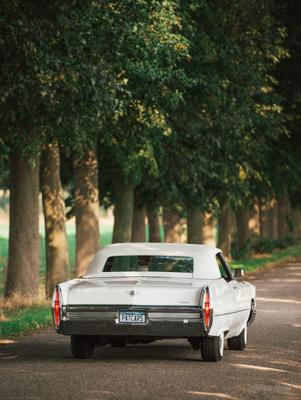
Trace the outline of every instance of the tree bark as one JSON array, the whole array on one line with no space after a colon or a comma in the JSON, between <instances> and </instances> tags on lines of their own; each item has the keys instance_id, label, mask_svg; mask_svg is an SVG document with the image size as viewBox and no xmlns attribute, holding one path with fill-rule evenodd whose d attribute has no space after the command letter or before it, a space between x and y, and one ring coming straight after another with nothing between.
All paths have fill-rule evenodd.
<instances>
[{"instance_id":1,"label":"tree bark","mask_svg":"<svg viewBox=\"0 0 301 400\"><path fill-rule=\"evenodd\" d=\"M258 202L254 202L256 203L250 207L249 210L249 225L250 233L256 235L260 235L260 213L259 206Z\"/></svg>"},{"instance_id":2,"label":"tree bark","mask_svg":"<svg viewBox=\"0 0 301 400\"><path fill-rule=\"evenodd\" d=\"M183 227L181 222L181 218L178 212L175 210L164 208L163 211L163 215L164 237L164 241L168 243L181 243L182 239Z\"/></svg>"},{"instance_id":3,"label":"tree bark","mask_svg":"<svg viewBox=\"0 0 301 400\"><path fill-rule=\"evenodd\" d=\"M232 235L233 231L232 216L232 212L230 206L231 205L227 202L223 207L220 214L218 221L218 247L224 252L225 256L231 258Z\"/></svg>"},{"instance_id":4,"label":"tree bark","mask_svg":"<svg viewBox=\"0 0 301 400\"><path fill-rule=\"evenodd\" d=\"M216 246L216 234L214 224L214 220L212 214L208 213L204 213L202 216L202 233L201 231L202 238L201 240L203 244L207 244L209 245Z\"/></svg>"},{"instance_id":5,"label":"tree bark","mask_svg":"<svg viewBox=\"0 0 301 400\"><path fill-rule=\"evenodd\" d=\"M141 200L139 196L135 190L134 195L134 206L133 213L132 234L132 242L145 242L146 240L146 226L145 222L146 214L146 208L145 206L141 204Z\"/></svg>"},{"instance_id":6,"label":"tree bark","mask_svg":"<svg viewBox=\"0 0 301 400\"><path fill-rule=\"evenodd\" d=\"M134 203L134 188L132 184L127 183L120 177L116 177L115 182L115 197L114 220L113 237L112 242L114 243L131 242L132 236L133 213Z\"/></svg>"},{"instance_id":7,"label":"tree bark","mask_svg":"<svg viewBox=\"0 0 301 400\"><path fill-rule=\"evenodd\" d=\"M76 264L75 271L77 276L84 274L95 254L99 249L100 238L99 229L99 204L98 181L98 164L95 149L87 150L81 159L75 155L73 161L74 169L75 201L76 233Z\"/></svg>"},{"instance_id":8,"label":"tree bark","mask_svg":"<svg viewBox=\"0 0 301 400\"><path fill-rule=\"evenodd\" d=\"M260 237L263 239L268 239L269 237L269 233L268 210L267 202L263 200L260 200L259 203L259 211L260 231Z\"/></svg>"},{"instance_id":9,"label":"tree bark","mask_svg":"<svg viewBox=\"0 0 301 400\"><path fill-rule=\"evenodd\" d=\"M250 236L249 223L250 216L249 213L249 209L239 208L235 212L237 231L237 246L240 251L244 249L244 247Z\"/></svg>"},{"instance_id":10,"label":"tree bark","mask_svg":"<svg viewBox=\"0 0 301 400\"><path fill-rule=\"evenodd\" d=\"M41 161L41 167L40 174L45 226L46 258L46 296L50 298L57 283L67 280L69 267L68 246L65 224L65 207L60 178L60 159L59 148L56 142L48 145L42 154Z\"/></svg>"},{"instance_id":11,"label":"tree bark","mask_svg":"<svg viewBox=\"0 0 301 400\"><path fill-rule=\"evenodd\" d=\"M9 297L15 294L19 294L25 297L37 297L39 286L39 185L39 161L37 157L33 168L28 161L24 160L20 153L14 152L10 154L10 180L9 243L8 269L5 290L5 297Z\"/></svg>"},{"instance_id":12,"label":"tree bark","mask_svg":"<svg viewBox=\"0 0 301 400\"><path fill-rule=\"evenodd\" d=\"M269 202L268 217L269 237L269 238L273 240L277 240L278 238L278 216L277 203L276 199L271 199Z\"/></svg>"},{"instance_id":13,"label":"tree bark","mask_svg":"<svg viewBox=\"0 0 301 400\"><path fill-rule=\"evenodd\" d=\"M190 207L187 211L187 243L195 244L199 244L202 243L203 239L202 234L202 225L203 215L199 207Z\"/></svg>"},{"instance_id":14,"label":"tree bark","mask_svg":"<svg viewBox=\"0 0 301 400\"><path fill-rule=\"evenodd\" d=\"M292 211L292 215L293 227L292 225L293 231L292 230L293 237L294 239L299 242L301 239L301 210L296 208L293 208Z\"/></svg>"},{"instance_id":15,"label":"tree bark","mask_svg":"<svg viewBox=\"0 0 301 400\"><path fill-rule=\"evenodd\" d=\"M282 240L286 238L289 234L289 230L288 221L290 210L289 200L288 200L287 196L283 195L283 196L279 197L277 201L278 207L278 223L277 227L278 233L278 239Z\"/></svg>"},{"instance_id":16,"label":"tree bark","mask_svg":"<svg viewBox=\"0 0 301 400\"><path fill-rule=\"evenodd\" d=\"M160 228L160 224L159 209L157 208L152 208L148 207L147 212L148 221L149 233L149 241L157 243L161 242Z\"/></svg>"}]
</instances>

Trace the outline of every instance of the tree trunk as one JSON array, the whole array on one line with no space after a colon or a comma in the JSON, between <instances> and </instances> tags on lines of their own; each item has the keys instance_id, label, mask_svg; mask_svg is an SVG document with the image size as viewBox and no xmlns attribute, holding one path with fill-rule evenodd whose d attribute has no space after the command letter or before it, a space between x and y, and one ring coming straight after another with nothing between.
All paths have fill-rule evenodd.
<instances>
[{"instance_id":1,"label":"tree trunk","mask_svg":"<svg viewBox=\"0 0 301 400\"><path fill-rule=\"evenodd\" d=\"M120 177L115 179L115 197L114 220L113 237L112 242L114 243L131 242L132 238L133 211L134 203L134 190L133 185L127 183Z\"/></svg>"},{"instance_id":2,"label":"tree trunk","mask_svg":"<svg viewBox=\"0 0 301 400\"><path fill-rule=\"evenodd\" d=\"M213 245L211 246L216 246L216 234L214 224L214 220L212 214L208 213L204 213L202 216L202 223L201 242L204 244Z\"/></svg>"},{"instance_id":3,"label":"tree trunk","mask_svg":"<svg viewBox=\"0 0 301 400\"><path fill-rule=\"evenodd\" d=\"M296 208L293 208L292 211L292 216L293 226L292 225L293 232L292 230L293 237L295 240L299 242L301 239L301 210Z\"/></svg>"},{"instance_id":4,"label":"tree trunk","mask_svg":"<svg viewBox=\"0 0 301 400\"><path fill-rule=\"evenodd\" d=\"M10 202L9 243L8 270L5 291L5 297L10 297L15 293L27 297L38 297L39 279L39 161L37 157L33 168L19 153L15 152L10 154Z\"/></svg>"},{"instance_id":5,"label":"tree trunk","mask_svg":"<svg viewBox=\"0 0 301 400\"><path fill-rule=\"evenodd\" d=\"M263 239L268 239L269 237L269 230L268 213L268 208L267 201L263 200L260 200L259 203L259 210L260 230L260 237Z\"/></svg>"},{"instance_id":6,"label":"tree trunk","mask_svg":"<svg viewBox=\"0 0 301 400\"><path fill-rule=\"evenodd\" d=\"M237 246L239 251L241 251L244 249L245 245L248 240L250 236L249 223L250 216L249 215L249 209L239 208L235 212L237 231Z\"/></svg>"},{"instance_id":7,"label":"tree trunk","mask_svg":"<svg viewBox=\"0 0 301 400\"><path fill-rule=\"evenodd\" d=\"M271 199L269 203L268 216L269 234L269 238L273 240L277 240L278 238L278 220L277 203L276 199Z\"/></svg>"},{"instance_id":8,"label":"tree trunk","mask_svg":"<svg viewBox=\"0 0 301 400\"><path fill-rule=\"evenodd\" d=\"M168 243L181 243L182 239L183 227L181 221L181 219L179 213L175 210L164 208L163 213L164 238L164 241Z\"/></svg>"},{"instance_id":9,"label":"tree trunk","mask_svg":"<svg viewBox=\"0 0 301 400\"><path fill-rule=\"evenodd\" d=\"M161 242L160 228L160 224L159 209L157 208L152 208L148 207L147 212L148 219L149 235L149 241L158 243Z\"/></svg>"},{"instance_id":10,"label":"tree trunk","mask_svg":"<svg viewBox=\"0 0 301 400\"><path fill-rule=\"evenodd\" d=\"M257 201L256 203L249 208L249 225L250 233L256 235L260 235L260 214L259 205Z\"/></svg>"},{"instance_id":11,"label":"tree trunk","mask_svg":"<svg viewBox=\"0 0 301 400\"><path fill-rule=\"evenodd\" d=\"M98 166L95 148L85 152L82 158L75 156L73 161L74 167L75 201L76 233L76 264L75 271L77 277L85 273L89 265L95 254L99 249L100 238L99 229L99 204L98 181Z\"/></svg>"},{"instance_id":12,"label":"tree trunk","mask_svg":"<svg viewBox=\"0 0 301 400\"><path fill-rule=\"evenodd\" d=\"M277 202L278 206L278 239L281 240L285 239L289 234L289 230L288 221L290 209L289 205L289 201L286 196L283 196L279 197Z\"/></svg>"},{"instance_id":13,"label":"tree trunk","mask_svg":"<svg viewBox=\"0 0 301 400\"><path fill-rule=\"evenodd\" d=\"M132 242L145 242L146 240L146 226L145 222L146 214L146 207L143 205L141 205L141 200L139 196L135 190L134 195L134 206L133 213L132 234Z\"/></svg>"},{"instance_id":14,"label":"tree trunk","mask_svg":"<svg viewBox=\"0 0 301 400\"><path fill-rule=\"evenodd\" d=\"M203 215L199 207L190 207L187 211L187 243L195 244L199 244L202 243L202 223Z\"/></svg>"},{"instance_id":15,"label":"tree trunk","mask_svg":"<svg viewBox=\"0 0 301 400\"><path fill-rule=\"evenodd\" d=\"M231 258L232 233L233 231L232 216L232 212L230 206L231 205L227 202L223 207L220 214L218 221L218 247L224 252L225 256Z\"/></svg>"},{"instance_id":16,"label":"tree trunk","mask_svg":"<svg viewBox=\"0 0 301 400\"><path fill-rule=\"evenodd\" d=\"M50 298L57 283L67 280L68 276L69 263L68 250L68 244L65 226L65 207L60 178L60 159L59 148L56 142L47 145L42 155L41 162L41 170L40 174L43 205L45 225L46 257L46 296Z\"/></svg>"}]
</instances>

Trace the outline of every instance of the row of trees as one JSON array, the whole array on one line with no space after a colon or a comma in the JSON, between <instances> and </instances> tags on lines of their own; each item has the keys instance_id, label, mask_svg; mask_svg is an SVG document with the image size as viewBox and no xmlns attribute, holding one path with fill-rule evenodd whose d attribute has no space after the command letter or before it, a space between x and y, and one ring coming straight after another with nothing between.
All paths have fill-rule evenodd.
<instances>
[{"instance_id":1,"label":"row of trees","mask_svg":"<svg viewBox=\"0 0 301 400\"><path fill-rule=\"evenodd\" d=\"M231 229L231 210L241 216L255 204L265 204L276 198L279 206L285 201L297 208L300 201L300 140L298 135L300 120L300 81L297 74L300 57L300 45L297 1L282 2L235 0L227 1L135 0L97 2L84 0L41 2L12 0L1 4L1 51L5 56L1 63L1 127L0 146L1 184L10 188L10 226L8 270L5 293L8 297L17 292L27 296L36 296L38 289L39 239L38 231L39 195L42 191L46 232L47 272L47 294L51 293L54 285L68 276L68 252L65 225L65 206L63 188L71 194L67 202L76 218L76 274L82 274L99 246L99 206L107 207L114 206L113 242L144 240L144 221L147 213L151 240L159 241L158 209L162 206L166 241L177 240L175 233L182 217L187 219L188 242L202 243L202 226L206 214L215 215L219 221L219 243L227 250ZM240 227L237 223L237 235L243 243Z\"/></svg>"}]
</instances>

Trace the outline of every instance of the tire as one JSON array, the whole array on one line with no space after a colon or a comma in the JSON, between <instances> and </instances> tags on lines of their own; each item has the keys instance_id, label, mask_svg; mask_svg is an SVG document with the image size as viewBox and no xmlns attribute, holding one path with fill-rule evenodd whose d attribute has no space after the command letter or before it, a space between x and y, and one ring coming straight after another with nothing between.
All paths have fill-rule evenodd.
<instances>
[{"instance_id":1,"label":"tire","mask_svg":"<svg viewBox=\"0 0 301 400\"><path fill-rule=\"evenodd\" d=\"M220 336L208 337L203 338L201 346L201 351L202 357L204 361L215 362L219 361L221 360L223 356L224 344L224 336L223 332Z\"/></svg>"},{"instance_id":2,"label":"tire","mask_svg":"<svg viewBox=\"0 0 301 400\"><path fill-rule=\"evenodd\" d=\"M93 354L94 350L94 344L91 337L87 336L76 335L72 335L71 338L71 348L72 354L74 358L85 359L91 358Z\"/></svg>"},{"instance_id":3,"label":"tire","mask_svg":"<svg viewBox=\"0 0 301 400\"><path fill-rule=\"evenodd\" d=\"M247 327L246 325L239 335L228 339L227 341L228 345L228 348L231 350L237 350L241 351L244 350L247 344Z\"/></svg>"}]
</instances>

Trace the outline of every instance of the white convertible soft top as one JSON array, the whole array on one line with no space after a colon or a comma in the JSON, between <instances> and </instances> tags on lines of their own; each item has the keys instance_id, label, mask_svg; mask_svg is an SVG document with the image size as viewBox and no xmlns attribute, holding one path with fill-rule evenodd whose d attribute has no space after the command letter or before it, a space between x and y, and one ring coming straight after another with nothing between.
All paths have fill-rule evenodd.
<instances>
[{"instance_id":1,"label":"white convertible soft top","mask_svg":"<svg viewBox=\"0 0 301 400\"><path fill-rule=\"evenodd\" d=\"M84 277L84 278L118 276L116 275L129 276L137 275L142 276L156 276L177 277L203 279L219 279L221 275L215 258L216 254L222 252L217 248L208 245L188 244L160 243L146 243L125 243L108 245L98 252L97 252ZM125 255L155 255L182 256L193 257L194 261L194 267L193 274L185 273L155 272L102 272L106 261L108 257Z\"/></svg>"}]
</instances>

